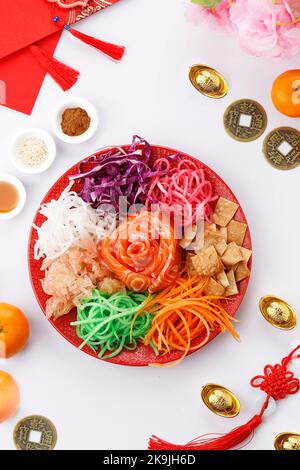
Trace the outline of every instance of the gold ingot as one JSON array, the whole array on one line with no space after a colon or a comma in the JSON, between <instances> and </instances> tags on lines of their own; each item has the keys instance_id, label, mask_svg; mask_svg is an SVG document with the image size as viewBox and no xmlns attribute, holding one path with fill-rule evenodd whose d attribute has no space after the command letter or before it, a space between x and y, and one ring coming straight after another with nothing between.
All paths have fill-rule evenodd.
<instances>
[{"instance_id":1,"label":"gold ingot","mask_svg":"<svg viewBox=\"0 0 300 470\"><path fill-rule=\"evenodd\" d=\"M292 307L288 303L281 299L275 296L268 295L261 298L259 303L259 307L262 314L267 321L272 325L277 328L285 330L291 330L296 326L297 322L297 318L296 313Z\"/></svg>"},{"instance_id":2,"label":"gold ingot","mask_svg":"<svg viewBox=\"0 0 300 470\"><path fill-rule=\"evenodd\" d=\"M231 391L220 385L210 383L204 386L201 391L201 397L205 405L214 413L218 415L223 417L230 418L234 417L238 415L240 411L240 405L239 401L235 395Z\"/></svg>"},{"instance_id":3,"label":"gold ingot","mask_svg":"<svg viewBox=\"0 0 300 470\"><path fill-rule=\"evenodd\" d=\"M298 434L284 432L277 435L274 440L274 446L276 450L300 450L300 435Z\"/></svg>"},{"instance_id":4,"label":"gold ingot","mask_svg":"<svg viewBox=\"0 0 300 470\"><path fill-rule=\"evenodd\" d=\"M211 98L218 99L222 98L227 95L228 91L228 85L225 79L219 72L212 68L207 66L198 64L191 67L189 74L189 78L192 84L196 89L198 91L204 95Z\"/></svg>"}]
</instances>

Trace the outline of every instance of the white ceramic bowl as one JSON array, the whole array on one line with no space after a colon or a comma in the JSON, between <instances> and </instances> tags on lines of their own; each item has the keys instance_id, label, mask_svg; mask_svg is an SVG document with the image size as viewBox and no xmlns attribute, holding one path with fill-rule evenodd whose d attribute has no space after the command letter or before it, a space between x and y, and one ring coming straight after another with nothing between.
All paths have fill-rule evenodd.
<instances>
[{"instance_id":1,"label":"white ceramic bowl","mask_svg":"<svg viewBox=\"0 0 300 470\"><path fill-rule=\"evenodd\" d=\"M19 200L17 205L15 209L11 211L6 213L1 213L0 211L0 221L3 220L8 220L13 218L17 216L23 209L26 202L26 192L25 188L23 184L19 179L14 176L6 174L0 174L0 182L6 182L11 184L14 185L18 192L19 196Z\"/></svg>"},{"instance_id":2,"label":"white ceramic bowl","mask_svg":"<svg viewBox=\"0 0 300 470\"><path fill-rule=\"evenodd\" d=\"M17 136L13 144L12 153L12 162L17 169L22 172L28 174L38 174L42 173L48 169L52 165L55 160L56 156L56 145L54 140L49 133L41 129L37 128L31 128L33 129L28 129ZM48 156L46 160L41 164L37 166L33 167L26 166L21 160L18 153L18 149L23 140L29 137L34 137L39 138L44 141L47 147L48 151Z\"/></svg>"},{"instance_id":3,"label":"white ceramic bowl","mask_svg":"<svg viewBox=\"0 0 300 470\"><path fill-rule=\"evenodd\" d=\"M98 114L96 109L93 104L84 99L76 98L70 98L62 103L56 111L53 117L52 125L54 133L58 138L64 142L72 144L79 144L87 141L94 136L98 128L99 122ZM62 116L65 110L69 108L79 108L85 109L91 120L90 126L87 131L82 134L78 136L69 136L64 133L61 128Z\"/></svg>"}]
</instances>

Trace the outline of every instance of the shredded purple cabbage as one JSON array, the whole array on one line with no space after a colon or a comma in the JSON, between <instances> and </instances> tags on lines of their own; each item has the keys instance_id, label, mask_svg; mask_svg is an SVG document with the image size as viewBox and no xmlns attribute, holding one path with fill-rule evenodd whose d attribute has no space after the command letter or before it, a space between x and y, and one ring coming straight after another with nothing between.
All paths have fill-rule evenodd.
<instances>
[{"instance_id":1,"label":"shredded purple cabbage","mask_svg":"<svg viewBox=\"0 0 300 470\"><path fill-rule=\"evenodd\" d=\"M128 153L120 148L110 149L106 154L95 154L80 164L78 174L71 176L70 180L82 181L83 187L79 195L86 202L90 204L93 208L98 209L100 205L107 204L112 204L117 212L119 208L119 197L126 197L128 207L137 204L144 204L147 198L150 182L152 177L166 174L166 171L155 171L151 168L149 163L151 151L151 147L145 140L138 136L134 136ZM91 169L83 171L87 164Z\"/></svg>"}]
</instances>

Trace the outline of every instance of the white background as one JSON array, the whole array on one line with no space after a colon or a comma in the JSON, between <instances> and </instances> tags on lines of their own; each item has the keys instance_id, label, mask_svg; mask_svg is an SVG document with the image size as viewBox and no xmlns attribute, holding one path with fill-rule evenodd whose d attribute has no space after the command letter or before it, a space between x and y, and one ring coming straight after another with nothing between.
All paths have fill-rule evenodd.
<instances>
[{"instance_id":1,"label":"white background","mask_svg":"<svg viewBox=\"0 0 300 470\"><path fill-rule=\"evenodd\" d=\"M259 373L266 363L277 363L300 339L299 327L289 333L274 329L262 319L258 307L259 298L264 294L273 293L286 298L296 309L300 309L299 286L299 183L300 169L284 172L277 171L267 164L261 153L263 138L251 143L240 143L231 139L223 130L222 117L226 106L238 98L256 98L265 108L269 117L268 131L280 125L299 127L299 119L287 119L275 110L270 99L270 89L273 79L284 70L299 67L299 57L292 60L253 59L241 52L234 39L221 36L203 27L194 28L184 17L187 0L122 0L119 4L82 22L78 27L83 31L127 46L127 54L122 63L116 65L97 52L65 33L55 55L82 71L82 77L68 94L91 100L98 108L101 123L98 135L86 144L75 146L58 143L58 157L54 167L41 177L23 176L15 171L10 162L10 147L16 133L34 125L51 131L50 117L65 96L53 81L47 76L31 118L3 108L0 112L0 171L16 174L25 182L29 200L24 211L16 220L0 223L0 299L18 306L28 315L31 325L31 340L25 351L0 366L11 373L20 385L22 402L17 414L0 427L0 448L13 449L12 431L18 420L30 414L43 414L55 423L58 433L58 449L145 449L151 433L182 444L199 435L211 432L225 432L247 421L254 413L255 392L249 386L250 377ZM28 280L26 253L28 235L32 219L41 199L52 184L66 169L97 148L112 144L128 143L136 132L151 142L179 149L196 156L209 165L228 183L242 204L250 225L254 248L253 272L248 292L239 313L241 344L237 343L228 335L220 336L204 349L188 358L175 368L158 369L120 367L95 360L72 347L47 323L36 302ZM276 413L265 420L248 449L272 449L274 435L283 431L299 432L300 415L299 396L294 396L278 403ZM232 421L212 415L202 404L199 397L200 386L209 382L220 383L235 391L241 401L242 413ZM205 63L217 68L228 78L230 92L224 100L214 101L197 94L188 82L188 68L195 63Z\"/></svg>"}]
</instances>

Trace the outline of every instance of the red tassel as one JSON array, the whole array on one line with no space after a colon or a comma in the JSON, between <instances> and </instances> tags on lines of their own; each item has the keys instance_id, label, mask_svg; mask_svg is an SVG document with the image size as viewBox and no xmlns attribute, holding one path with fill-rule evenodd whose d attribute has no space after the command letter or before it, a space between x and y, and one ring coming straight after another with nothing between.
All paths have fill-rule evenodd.
<instances>
[{"instance_id":1,"label":"red tassel","mask_svg":"<svg viewBox=\"0 0 300 470\"><path fill-rule=\"evenodd\" d=\"M125 52L125 47L113 44L103 41L91 36L85 34L79 31L72 28L68 25L66 25L65 28L67 30L74 36L82 41L87 44L90 45L99 50L111 58L117 61L121 60Z\"/></svg>"},{"instance_id":2,"label":"red tassel","mask_svg":"<svg viewBox=\"0 0 300 470\"><path fill-rule=\"evenodd\" d=\"M191 441L185 445L174 445L155 436L152 436L149 441L148 450L189 450L193 451L202 450L226 450L231 449L237 446L247 439L253 432L262 422L262 415L255 415L248 423L236 428L227 434L216 438L208 438L204 436L201 436Z\"/></svg>"},{"instance_id":3,"label":"red tassel","mask_svg":"<svg viewBox=\"0 0 300 470\"><path fill-rule=\"evenodd\" d=\"M268 408L270 397L277 401L286 397L286 396L295 394L300 391L300 380L294 376L293 372L286 370L289 364L293 358L300 358L300 354L296 355L294 354L300 350L300 344L286 357L282 359L281 363L274 366L268 364L264 369L264 375L255 376L251 381L251 385L256 388L259 388L266 393L266 399L259 414L255 416L244 425L236 428L229 433L216 438L209 438L207 436L201 436L191 441L185 445L176 445L163 440L155 436L150 437L148 449L154 450L228 450L237 446L247 439L262 422L262 418L266 409Z\"/></svg>"},{"instance_id":4,"label":"red tassel","mask_svg":"<svg viewBox=\"0 0 300 470\"><path fill-rule=\"evenodd\" d=\"M30 50L34 57L39 63L51 76L59 85L64 91L69 90L77 81L80 74L78 71L68 66L61 62L56 59L42 48L36 45L30 46Z\"/></svg>"}]
</instances>

